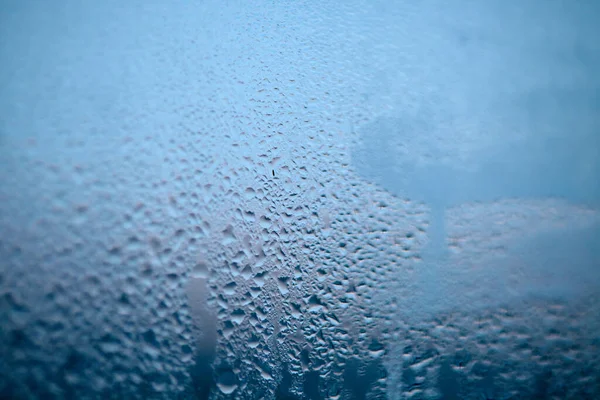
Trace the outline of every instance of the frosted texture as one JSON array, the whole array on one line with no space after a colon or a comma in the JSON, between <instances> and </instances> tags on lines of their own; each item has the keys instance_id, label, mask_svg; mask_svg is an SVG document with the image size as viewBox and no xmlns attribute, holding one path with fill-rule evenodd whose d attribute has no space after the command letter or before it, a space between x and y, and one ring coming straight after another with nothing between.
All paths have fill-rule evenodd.
<instances>
[{"instance_id":1,"label":"frosted texture","mask_svg":"<svg viewBox=\"0 0 600 400\"><path fill-rule=\"evenodd\" d=\"M600 399L600 7L593 1L305 1L84 1L2 0L0 10L0 399L309 399Z\"/></svg>"}]
</instances>

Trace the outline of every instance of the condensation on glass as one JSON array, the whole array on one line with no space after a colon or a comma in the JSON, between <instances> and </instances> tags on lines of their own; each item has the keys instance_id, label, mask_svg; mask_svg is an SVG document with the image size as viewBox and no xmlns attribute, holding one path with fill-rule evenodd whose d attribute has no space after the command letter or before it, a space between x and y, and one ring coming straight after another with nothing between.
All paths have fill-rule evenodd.
<instances>
[{"instance_id":1,"label":"condensation on glass","mask_svg":"<svg viewBox=\"0 0 600 400\"><path fill-rule=\"evenodd\" d=\"M599 8L594 2L528 1L317 2L109 1L104 2L5 0L0 9L0 397L19 399L107 398L224 399L590 399L600 397L600 118Z\"/></svg>"}]
</instances>

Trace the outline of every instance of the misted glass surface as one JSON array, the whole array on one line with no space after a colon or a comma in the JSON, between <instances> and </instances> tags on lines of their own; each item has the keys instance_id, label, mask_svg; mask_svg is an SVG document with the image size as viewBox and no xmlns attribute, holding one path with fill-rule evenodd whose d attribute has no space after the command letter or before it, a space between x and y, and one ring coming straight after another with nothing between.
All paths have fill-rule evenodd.
<instances>
[{"instance_id":1,"label":"misted glass surface","mask_svg":"<svg viewBox=\"0 0 600 400\"><path fill-rule=\"evenodd\" d=\"M514 399L600 399L600 3L593 1L532 0L306 1L84 1L2 0L0 12L0 398L15 399Z\"/></svg>"}]
</instances>

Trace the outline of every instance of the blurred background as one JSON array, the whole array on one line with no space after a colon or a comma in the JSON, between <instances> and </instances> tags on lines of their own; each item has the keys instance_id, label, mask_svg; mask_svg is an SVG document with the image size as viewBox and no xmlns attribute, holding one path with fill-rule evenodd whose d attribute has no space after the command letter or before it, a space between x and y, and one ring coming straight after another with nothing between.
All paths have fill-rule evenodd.
<instances>
[{"instance_id":1,"label":"blurred background","mask_svg":"<svg viewBox=\"0 0 600 400\"><path fill-rule=\"evenodd\" d=\"M526 0L520 2L460 0L383 1L235 1L191 0L160 1L2 0L0 8L0 398L7 399L557 399L600 399L600 4L594 1Z\"/></svg>"}]
</instances>

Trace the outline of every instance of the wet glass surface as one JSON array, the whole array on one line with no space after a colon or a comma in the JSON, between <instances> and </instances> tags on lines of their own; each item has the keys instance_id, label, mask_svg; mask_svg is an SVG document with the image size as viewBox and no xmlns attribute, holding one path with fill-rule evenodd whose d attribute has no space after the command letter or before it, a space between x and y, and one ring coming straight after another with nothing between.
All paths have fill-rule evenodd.
<instances>
[{"instance_id":1,"label":"wet glass surface","mask_svg":"<svg viewBox=\"0 0 600 400\"><path fill-rule=\"evenodd\" d=\"M95 4L76 1L5 0L0 6L0 369L0 398L25 399L143 398L148 399L594 399L600 397L600 41L600 8L592 1L469 1L327 2L106 1Z\"/></svg>"}]
</instances>

